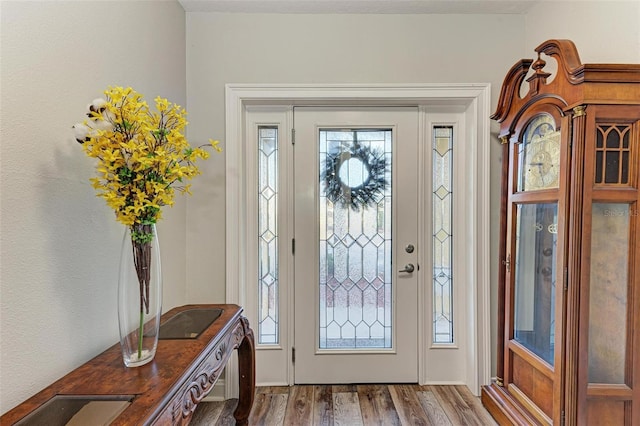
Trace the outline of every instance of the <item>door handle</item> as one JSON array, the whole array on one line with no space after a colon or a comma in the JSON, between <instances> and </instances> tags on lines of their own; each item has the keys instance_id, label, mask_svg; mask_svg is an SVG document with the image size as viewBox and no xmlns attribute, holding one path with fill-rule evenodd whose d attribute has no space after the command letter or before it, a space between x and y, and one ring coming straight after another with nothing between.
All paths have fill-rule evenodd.
<instances>
[{"instance_id":1,"label":"door handle","mask_svg":"<svg viewBox=\"0 0 640 426\"><path fill-rule=\"evenodd\" d=\"M406 265L405 266L403 269L399 270L399 272L403 272L410 273L414 272L415 268L413 264L410 263Z\"/></svg>"}]
</instances>

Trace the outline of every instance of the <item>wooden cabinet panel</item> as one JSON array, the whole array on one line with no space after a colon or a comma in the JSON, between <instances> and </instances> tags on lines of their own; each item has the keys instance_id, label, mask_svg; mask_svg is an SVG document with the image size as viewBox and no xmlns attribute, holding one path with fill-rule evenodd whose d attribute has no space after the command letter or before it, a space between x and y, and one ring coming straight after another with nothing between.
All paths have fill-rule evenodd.
<instances>
[{"instance_id":1,"label":"wooden cabinet panel","mask_svg":"<svg viewBox=\"0 0 640 426\"><path fill-rule=\"evenodd\" d=\"M530 364L514 353L512 356L513 379L513 383L538 407L549 417L552 417L553 401L549 396L553 394L553 381L544 374L535 368Z\"/></svg>"},{"instance_id":2,"label":"wooden cabinet panel","mask_svg":"<svg viewBox=\"0 0 640 426\"><path fill-rule=\"evenodd\" d=\"M614 426L627 424L625 422L625 410L626 406L625 402L620 401L610 402L598 400L593 400L588 402L588 420L589 418L588 426Z\"/></svg>"}]
</instances>

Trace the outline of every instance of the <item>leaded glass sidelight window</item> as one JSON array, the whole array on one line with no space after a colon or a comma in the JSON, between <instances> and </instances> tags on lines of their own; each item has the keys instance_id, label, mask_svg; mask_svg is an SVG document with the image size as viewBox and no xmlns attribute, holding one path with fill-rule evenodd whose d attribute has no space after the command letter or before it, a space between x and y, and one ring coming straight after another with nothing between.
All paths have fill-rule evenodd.
<instances>
[{"instance_id":1,"label":"leaded glass sidelight window","mask_svg":"<svg viewBox=\"0 0 640 426\"><path fill-rule=\"evenodd\" d=\"M258 344L275 344L279 342L278 329L278 231L277 227L278 183L278 128L270 126L259 126L258 131L258 174L259 178L258 191L258 206L259 210L258 227L258 291L259 296L258 313Z\"/></svg>"},{"instance_id":2,"label":"leaded glass sidelight window","mask_svg":"<svg viewBox=\"0 0 640 426\"><path fill-rule=\"evenodd\" d=\"M452 226L453 192L453 126L435 126L433 130L433 145L432 149L433 167L432 187L433 227L433 282L433 343L440 344L454 343L453 326L453 281L452 246L453 230Z\"/></svg>"},{"instance_id":3,"label":"leaded glass sidelight window","mask_svg":"<svg viewBox=\"0 0 640 426\"><path fill-rule=\"evenodd\" d=\"M320 191L319 214L320 238L319 243L320 311L319 348L324 349L392 348L392 338L391 208L392 204L391 181L392 130L338 130L324 129L319 132Z\"/></svg>"}]
</instances>

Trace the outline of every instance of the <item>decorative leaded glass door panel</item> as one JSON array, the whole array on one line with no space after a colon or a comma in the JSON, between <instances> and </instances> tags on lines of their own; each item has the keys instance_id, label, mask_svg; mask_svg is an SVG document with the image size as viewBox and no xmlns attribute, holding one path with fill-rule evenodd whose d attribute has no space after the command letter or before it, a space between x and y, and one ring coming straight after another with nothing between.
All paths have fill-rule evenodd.
<instances>
[{"instance_id":1,"label":"decorative leaded glass door panel","mask_svg":"<svg viewBox=\"0 0 640 426\"><path fill-rule=\"evenodd\" d=\"M417 170L418 108L372 108L366 109L296 108L294 114L296 134L295 153L295 382L304 383L417 382L417 258L415 249L417 234Z\"/></svg>"}]
</instances>

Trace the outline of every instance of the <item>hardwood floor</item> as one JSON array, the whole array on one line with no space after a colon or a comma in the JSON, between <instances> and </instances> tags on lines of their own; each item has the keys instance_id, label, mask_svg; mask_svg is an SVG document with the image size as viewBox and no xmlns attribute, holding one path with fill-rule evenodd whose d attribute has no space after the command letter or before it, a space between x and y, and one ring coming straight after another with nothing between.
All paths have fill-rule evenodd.
<instances>
[{"instance_id":1,"label":"hardwood floor","mask_svg":"<svg viewBox=\"0 0 640 426\"><path fill-rule=\"evenodd\" d=\"M478 397L473 396L466 386L376 385L299 385L291 387L257 387L253 408L249 420L249 424L270 426L287 425L297 426L316 425L353 426L362 425L382 425L386 426L403 425L491 426L496 424L482 405ZM222 402L204 402L199 405L191 422L191 426L220 425L235 425L232 414L238 400L230 400Z\"/></svg>"}]
</instances>

